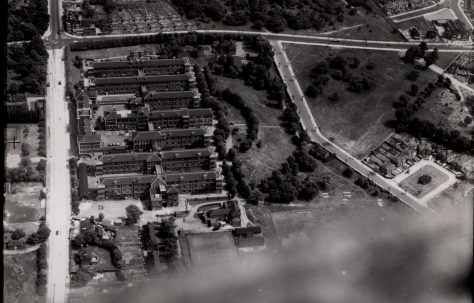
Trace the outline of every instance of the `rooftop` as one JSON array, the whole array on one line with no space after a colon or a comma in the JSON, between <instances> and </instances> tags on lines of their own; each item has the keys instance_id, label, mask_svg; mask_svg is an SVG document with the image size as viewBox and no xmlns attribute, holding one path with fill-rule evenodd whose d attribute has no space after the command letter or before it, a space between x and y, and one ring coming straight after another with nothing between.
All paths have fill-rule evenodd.
<instances>
[{"instance_id":1,"label":"rooftop","mask_svg":"<svg viewBox=\"0 0 474 303\"><path fill-rule=\"evenodd\" d=\"M101 135L99 134L91 134L89 135L82 135L78 136L78 142L81 143L88 143L101 142Z\"/></svg>"},{"instance_id":2,"label":"rooftop","mask_svg":"<svg viewBox=\"0 0 474 303\"><path fill-rule=\"evenodd\" d=\"M183 98L191 98L195 96L196 92L194 91L176 91L162 92L150 91L144 98L145 100L154 99L162 99Z\"/></svg>"},{"instance_id":3,"label":"rooftop","mask_svg":"<svg viewBox=\"0 0 474 303\"><path fill-rule=\"evenodd\" d=\"M181 58L182 59L158 59L130 60L123 58L124 59L114 60L97 61L93 63L93 69L103 69L119 67L124 67L137 68L151 66L165 66L174 65L185 64L185 60Z\"/></svg>"},{"instance_id":4,"label":"rooftop","mask_svg":"<svg viewBox=\"0 0 474 303\"><path fill-rule=\"evenodd\" d=\"M117 177L119 176L111 177L107 177L101 178L101 182L104 186L117 185L127 185L132 183L135 182L139 184L150 184L155 180L156 176L154 175L137 175L133 176L125 176Z\"/></svg>"},{"instance_id":5,"label":"rooftop","mask_svg":"<svg viewBox=\"0 0 474 303\"><path fill-rule=\"evenodd\" d=\"M131 83L148 83L158 81L180 81L189 80L190 76L186 74L179 74L177 75L162 75L144 76L122 77L115 77L95 78L94 82L96 85L101 84L115 84L126 83L124 84Z\"/></svg>"}]
</instances>

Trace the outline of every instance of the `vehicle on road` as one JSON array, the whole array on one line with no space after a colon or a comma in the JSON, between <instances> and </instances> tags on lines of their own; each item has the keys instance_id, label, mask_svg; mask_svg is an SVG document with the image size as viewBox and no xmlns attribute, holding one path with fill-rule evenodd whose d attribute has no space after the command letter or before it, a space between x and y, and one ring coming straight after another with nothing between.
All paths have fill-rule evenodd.
<instances>
[{"instance_id":1,"label":"vehicle on road","mask_svg":"<svg viewBox=\"0 0 474 303\"><path fill-rule=\"evenodd\" d=\"M46 84L47 87L50 87L50 83L48 81Z\"/></svg>"},{"instance_id":2,"label":"vehicle on road","mask_svg":"<svg viewBox=\"0 0 474 303\"><path fill-rule=\"evenodd\" d=\"M59 80L58 85L61 85L61 81L60 82Z\"/></svg>"},{"instance_id":3,"label":"vehicle on road","mask_svg":"<svg viewBox=\"0 0 474 303\"><path fill-rule=\"evenodd\" d=\"M57 230L56 233L56 235L59 235L59 230Z\"/></svg>"}]
</instances>

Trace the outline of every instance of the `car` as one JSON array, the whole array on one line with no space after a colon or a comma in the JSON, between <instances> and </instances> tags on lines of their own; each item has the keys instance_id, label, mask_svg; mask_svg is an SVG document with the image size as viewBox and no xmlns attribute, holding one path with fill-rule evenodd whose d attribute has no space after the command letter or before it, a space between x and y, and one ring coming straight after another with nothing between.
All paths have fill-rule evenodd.
<instances>
[{"instance_id":1,"label":"car","mask_svg":"<svg viewBox=\"0 0 474 303\"><path fill-rule=\"evenodd\" d=\"M59 80L58 85L61 85L61 81L60 82Z\"/></svg>"},{"instance_id":2,"label":"car","mask_svg":"<svg viewBox=\"0 0 474 303\"><path fill-rule=\"evenodd\" d=\"M50 87L50 83L48 81L46 85L48 87Z\"/></svg>"},{"instance_id":3,"label":"car","mask_svg":"<svg viewBox=\"0 0 474 303\"><path fill-rule=\"evenodd\" d=\"M57 235L59 235L59 231L57 229L56 234Z\"/></svg>"}]
</instances>

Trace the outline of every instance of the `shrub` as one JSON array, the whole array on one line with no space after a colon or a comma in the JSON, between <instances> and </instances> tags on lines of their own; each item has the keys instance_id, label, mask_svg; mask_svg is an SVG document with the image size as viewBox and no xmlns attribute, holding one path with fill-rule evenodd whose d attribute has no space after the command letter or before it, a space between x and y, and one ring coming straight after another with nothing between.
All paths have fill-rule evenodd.
<instances>
[{"instance_id":1,"label":"shrub","mask_svg":"<svg viewBox=\"0 0 474 303\"><path fill-rule=\"evenodd\" d=\"M353 173L353 170L352 169L348 167L349 168L346 168L343 172L343 176L344 176L348 178L352 177Z\"/></svg>"},{"instance_id":2,"label":"shrub","mask_svg":"<svg viewBox=\"0 0 474 303\"><path fill-rule=\"evenodd\" d=\"M466 116L464 119L464 123L467 125L468 125L472 123L472 118L470 116Z\"/></svg>"},{"instance_id":3,"label":"shrub","mask_svg":"<svg viewBox=\"0 0 474 303\"><path fill-rule=\"evenodd\" d=\"M25 233L22 229L15 229L11 236L11 237L13 240L17 240L25 237L26 234Z\"/></svg>"},{"instance_id":4,"label":"shrub","mask_svg":"<svg viewBox=\"0 0 474 303\"><path fill-rule=\"evenodd\" d=\"M424 185L428 184L432 181L432 177L426 174L423 175L418 178L418 183Z\"/></svg>"}]
</instances>

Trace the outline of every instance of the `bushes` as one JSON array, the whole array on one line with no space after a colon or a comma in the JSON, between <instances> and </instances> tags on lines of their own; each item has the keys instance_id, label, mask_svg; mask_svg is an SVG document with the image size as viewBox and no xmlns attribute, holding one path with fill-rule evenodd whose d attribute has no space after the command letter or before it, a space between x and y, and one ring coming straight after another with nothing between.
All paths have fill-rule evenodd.
<instances>
[{"instance_id":1,"label":"bushes","mask_svg":"<svg viewBox=\"0 0 474 303\"><path fill-rule=\"evenodd\" d=\"M343 176L348 177L346 178L351 178L353 174L353 170L351 168L347 167L343 172L343 174L342 172Z\"/></svg>"},{"instance_id":2,"label":"bushes","mask_svg":"<svg viewBox=\"0 0 474 303\"><path fill-rule=\"evenodd\" d=\"M432 177L426 174L423 175L418 178L418 184L425 185L429 184L430 182L431 184L432 178Z\"/></svg>"},{"instance_id":3,"label":"bushes","mask_svg":"<svg viewBox=\"0 0 474 303\"><path fill-rule=\"evenodd\" d=\"M39 296L43 296L46 294L47 274L48 263L47 260L47 249L46 244L42 243L37 251L37 271L38 271L36 283L37 287L36 291Z\"/></svg>"}]
</instances>

